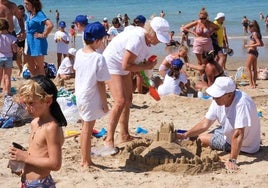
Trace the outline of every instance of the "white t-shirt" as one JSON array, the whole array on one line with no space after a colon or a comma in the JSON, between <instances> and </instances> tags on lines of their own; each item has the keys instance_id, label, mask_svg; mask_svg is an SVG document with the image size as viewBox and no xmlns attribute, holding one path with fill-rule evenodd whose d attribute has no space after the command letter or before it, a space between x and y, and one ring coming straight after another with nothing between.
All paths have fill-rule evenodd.
<instances>
[{"instance_id":1,"label":"white t-shirt","mask_svg":"<svg viewBox=\"0 0 268 188\"><path fill-rule=\"evenodd\" d=\"M105 49L103 53L104 58L105 57L110 74L113 74L126 75L130 72L122 69L122 63L124 55L126 50L128 50L137 56L135 63L138 64L148 58L150 54L150 47L146 45L145 38L145 31L142 27L137 27L130 30L125 31L116 36L108 45Z\"/></svg>"},{"instance_id":2,"label":"white t-shirt","mask_svg":"<svg viewBox=\"0 0 268 188\"><path fill-rule=\"evenodd\" d=\"M90 53L86 53L79 49L76 54L74 68L76 72L75 81L75 92L76 96L77 104L81 118L85 121L92 121L97 119L105 115L103 111L103 105L97 84L98 81L105 81L110 79L110 75L104 57L100 54L96 52Z\"/></svg>"},{"instance_id":3,"label":"white t-shirt","mask_svg":"<svg viewBox=\"0 0 268 188\"><path fill-rule=\"evenodd\" d=\"M218 106L216 102L213 100L211 105L205 117L210 120L217 120L224 129L224 133L226 141L231 144L232 137L234 129L241 128L245 128L244 136L242 144L241 151L249 153L254 153L258 151L260 146L260 122L257 113L257 109L255 104L253 100L245 93L236 89L234 99L230 107Z\"/></svg>"},{"instance_id":4,"label":"white t-shirt","mask_svg":"<svg viewBox=\"0 0 268 188\"><path fill-rule=\"evenodd\" d=\"M74 73L73 69L72 69L74 62L71 61L69 57L65 57L62 61L59 68L57 72L57 74L70 74Z\"/></svg>"},{"instance_id":5,"label":"white t-shirt","mask_svg":"<svg viewBox=\"0 0 268 188\"><path fill-rule=\"evenodd\" d=\"M180 95L181 91L179 84L181 81L184 84L186 84L188 80L184 73L180 73L179 77L176 79L175 79L167 74L166 74L164 79L163 84L161 84L158 88L158 92L160 96L168 95L171 94L175 94Z\"/></svg>"},{"instance_id":6,"label":"white t-shirt","mask_svg":"<svg viewBox=\"0 0 268 188\"><path fill-rule=\"evenodd\" d=\"M68 44L67 44L62 41L60 41L56 43L57 45L57 53L68 54L68 50L69 48ZM57 38L61 38L67 41L70 41L70 38L68 33L67 32L57 31L56 31L54 36L54 40L59 39Z\"/></svg>"},{"instance_id":7,"label":"white t-shirt","mask_svg":"<svg viewBox=\"0 0 268 188\"><path fill-rule=\"evenodd\" d=\"M122 25L118 28L113 27L115 26L111 26L107 32L109 35L109 39L111 40L112 39L120 33L124 31L124 27Z\"/></svg>"}]
</instances>

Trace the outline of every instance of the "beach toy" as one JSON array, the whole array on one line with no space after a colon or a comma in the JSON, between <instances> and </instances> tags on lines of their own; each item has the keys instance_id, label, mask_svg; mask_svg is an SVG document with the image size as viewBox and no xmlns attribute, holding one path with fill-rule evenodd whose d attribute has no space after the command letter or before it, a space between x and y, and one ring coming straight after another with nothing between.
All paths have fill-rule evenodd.
<instances>
[{"instance_id":1,"label":"beach toy","mask_svg":"<svg viewBox=\"0 0 268 188\"><path fill-rule=\"evenodd\" d=\"M146 134L149 132L147 130L139 126L139 127L136 128L135 132L138 134Z\"/></svg>"},{"instance_id":2,"label":"beach toy","mask_svg":"<svg viewBox=\"0 0 268 188\"><path fill-rule=\"evenodd\" d=\"M149 88L149 92L152 97L157 101L161 100L160 99L160 97L155 87L151 86L149 79L146 75L144 71L139 72L141 73L141 75L143 78L147 87ZM156 55L152 55L148 60L150 62L155 62L157 57Z\"/></svg>"},{"instance_id":3,"label":"beach toy","mask_svg":"<svg viewBox=\"0 0 268 188\"><path fill-rule=\"evenodd\" d=\"M9 117L5 122L4 120L3 126L2 124L1 128L13 128L14 126L14 118L13 117Z\"/></svg>"},{"instance_id":4,"label":"beach toy","mask_svg":"<svg viewBox=\"0 0 268 188\"><path fill-rule=\"evenodd\" d=\"M67 136L68 137L76 136L80 135L80 132L79 131L71 130L66 130L65 133Z\"/></svg>"},{"instance_id":5,"label":"beach toy","mask_svg":"<svg viewBox=\"0 0 268 188\"><path fill-rule=\"evenodd\" d=\"M178 128L177 133L182 134L188 131L186 130L179 129Z\"/></svg>"},{"instance_id":6,"label":"beach toy","mask_svg":"<svg viewBox=\"0 0 268 188\"><path fill-rule=\"evenodd\" d=\"M258 109L258 117L261 118L263 117L262 112L262 111Z\"/></svg>"},{"instance_id":7,"label":"beach toy","mask_svg":"<svg viewBox=\"0 0 268 188\"><path fill-rule=\"evenodd\" d=\"M98 133L94 133L94 130L93 132L93 136L97 138L99 138L105 135L107 132L105 128L102 128Z\"/></svg>"}]
</instances>

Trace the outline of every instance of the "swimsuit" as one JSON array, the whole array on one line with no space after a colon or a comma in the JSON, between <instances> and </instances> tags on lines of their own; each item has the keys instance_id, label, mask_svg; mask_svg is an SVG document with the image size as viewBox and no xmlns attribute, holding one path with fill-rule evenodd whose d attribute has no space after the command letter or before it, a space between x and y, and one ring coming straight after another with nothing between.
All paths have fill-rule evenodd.
<instances>
[{"instance_id":1,"label":"swimsuit","mask_svg":"<svg viewBox=\"0 0 268 188\"><path fill-rule=\"evenodd\" d=\"M207 36L209 33L209 29L205 28L202 28L198 23L195 30L197 32L195 33L199 35L197 36Z\"/></svg>"},{"instance_id":2,"label":"swimsuit","mask_svg":"<svg viewBox=\"0 0 268 188\"><path fill-rule=\"evenodd\" d=\"M43 188L54 188L56 187L55 184L54 180L52 179L51 175L48 176L42 179L36 180L23 180L22 178L22 186L20 187L25 188L36 188L34 187Z\"/></svg>"},{"instance_id":3,"label":"swimsuit","mask_svg":"<svg viewBox=\"0 0 268 188\"><path fill-rule=\"evenodd\" d=\"M248 52L248 54L251 54L254 55L257 59L258 55L258 51L253 49L249 49Z\"/></svg>"},{"instance_id":4,"label":"swimsuit","mask_svg":"<svg viewBox=\"0 0 268 188\"><path fill-rule=\"evenodd\" d=\"M217 80L215 79L221 76L224 76L224 71L222 71L222 72L215 76L214 75L214 80ZM206 83L208 83L207 74L206 76L205 72L203 78Z\"/></svg>"}]
</instances>

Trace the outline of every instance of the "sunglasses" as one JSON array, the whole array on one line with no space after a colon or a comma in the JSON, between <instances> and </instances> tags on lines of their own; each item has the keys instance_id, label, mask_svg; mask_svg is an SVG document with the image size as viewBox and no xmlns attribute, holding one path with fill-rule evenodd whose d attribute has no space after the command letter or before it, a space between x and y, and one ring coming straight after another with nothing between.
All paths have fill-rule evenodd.
<instances>
[{"instance_id":1,"label":"sunglasses","mask_svg":"<svg viewBox=\"0 0 268 188\"><path fill-rule=\"evenodd\" d=\"M207 17L202 17L204 18L200 18L198 19L205 20L207 19Z\"/></svg>"},{"instance_id":2,"label":"sunglasses","mask_svg":"<svg viewBox=\"0 0 268 188\"><path fill-rule=\"evenodd\" d=\"M249 27L253 27L255 25L249 25Z\"/></svg>"}]
</instances>

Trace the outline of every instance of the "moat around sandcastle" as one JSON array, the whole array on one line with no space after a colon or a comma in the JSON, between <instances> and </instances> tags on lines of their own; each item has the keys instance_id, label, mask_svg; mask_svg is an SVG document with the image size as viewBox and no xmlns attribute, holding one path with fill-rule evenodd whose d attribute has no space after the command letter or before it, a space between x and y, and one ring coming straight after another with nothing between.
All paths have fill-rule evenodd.
<instances>
[{"instance_id":1,"label":"moat around sandcastle","mask_svg":"<svg viewBox=\"0 0 268 188\"><path fill-rule=\"evenodd\" d=\"M120 157L122 161L126 167L134 168L141 171L160 170L182 173L193 174L215 171L222 168L222 163L219 158L217 152L212 150L208 148L202 148L200 142L196 140L187 140L177 141L176 132L173 123L168 124L166 123L161 123L160 129L156 134L154 140L149 140L141 139L135 140L125 145L123 149L120 153Z\"/></svg>"}]
</instances>

